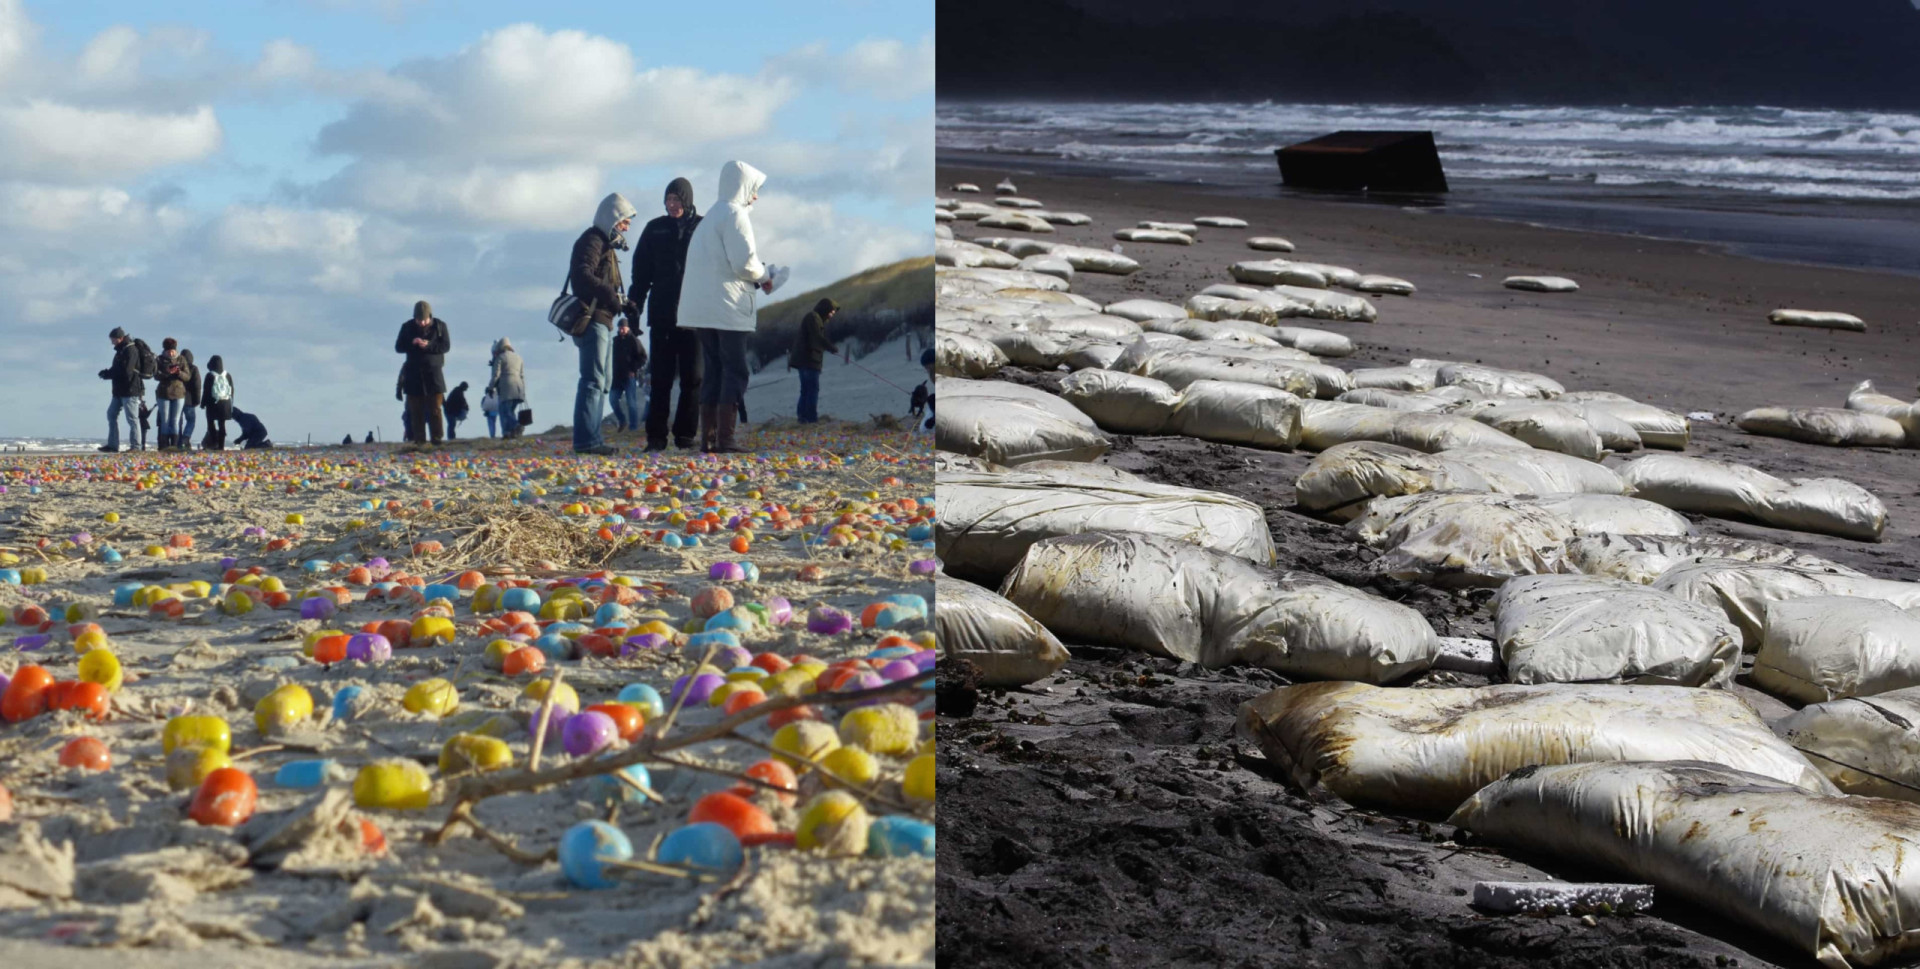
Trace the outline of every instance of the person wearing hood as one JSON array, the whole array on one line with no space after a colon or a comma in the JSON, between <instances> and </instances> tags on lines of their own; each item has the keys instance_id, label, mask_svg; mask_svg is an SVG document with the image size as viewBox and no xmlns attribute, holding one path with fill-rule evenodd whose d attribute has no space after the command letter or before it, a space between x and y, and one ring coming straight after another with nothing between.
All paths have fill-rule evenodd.
<instances>
[{"instance_id":1,"label":"person wearing hood","mask_svg":"<svg viewBox=\"0 0 1920 969\"><path fill-rule=\"evenodd\" d=\"M693 186L687 178L677 177L665 189L663 203L666 215L653 219L642 229L635 247L629 299L637 305L645 305L649 330L651 386L646 407L647 451L665 450L670 429L675 447L692 448L697 425L703 369L697 335L678 326L678 313L689 245L701 219L695 204ZM678 402L674 405L673 388L676 376L681 387Z\"/></svg>"},{"instance_id":2,"label":"person wearing hood","mask_svg":"<svg viewBox=\"0 0 1920 969\"><path fill-rule=\"evenodd\" d=\"M523 362L507 338L501 338L493 344L487 393L496 397L502 438L515 438L520 436L519 412L527 397Z\"/></svg>"},{"instance_id":3,"label":"person wearing hood","mask_svg":"<svg viewBox=\"0 0 1920 969\"><path fill-rule=\"evenodd\" d=\"M822 298L805 317L797 330L788 361L789 368L798 371L800 380L800 394L797 406L798 422L809 424L818 422L819 382L826 354L839 353L840 349L829 342L825 325L837 311L837 304L829 298Z\"/></svg>"},{"instance_id":4,"label":"person wearing hood","mask_svg":"<svg viewBox=\"0 0 1920 969\"><path fill-rule=\"evenodd\" d=\"M220 355L213 355L209 360L202 382L200 405L206 411L208 424L206 438L202 443L203 448L210 450L225 450L228 423L232 416L235 396L235 385L232 375L228 373Z\"/></svg>"},{"instance_id":5,"label":"person wearing hood","mask_svg":"<svg viewBox=\"0 0 1920 969\"><path fill-rule=\"evenodd\" d=\"M447 388L443 374L444 356L451 347L448 325L434 316L428 302L423 300L415 303L413 316L402 324L396 339L395 350L406 357L401 381L407 406L408 423L417 442L426 444L430 430L432 445L441 445L444 432L442 404Z\"/></svg>"},{"instance_id":6,"label":"person wearing hood","mask_svg":"<svg viewBox=\"0 0 1920 969\"><path fill-rule=\"evenodd\" d=\"M466 393L469 383L462 381L445 400L444 409L447 437L449 441L457 439L456 428L458 423L465 420L470 412L469 404L466 398Z\"/></svg>"},{"instance_id":7,"label":"person wearing hood","mask_svg":"<svg viewBox=\"0 0 1920 969\"><path fill-rule=\"evenodd\" d=\"M572 294L590 309L590 324L573 340L579 352L579 378L574 409L573 452L604 455L618 452L604 442L602 423L606 401L612 385L612 353L615 327L614 317L625 314L631 322L637 315L637 308L627 299L619 265L619 252L628 249L626 234L637 211L619 192L602 199L592 225L577 238L572 249L569 278Z\"/></svg>"},{"instance_id":8,"label":"person wearing hood","mask_svg":"<svg viewBox=\"0 0 1920 969\"><path fill-rule=\"evenodd\" d=\"M119 427L122 413L126 424L128 450L134 449L139 439L139 417L145 389L141 363L145 347L143 341L130 337L123 328L115 326L108 335L116 352L109 367L98 372L99 379L111 381L111 401L108 411L109 435L106 444L97 449L111 454L120 450Z\"/></svg>"},{"instance_id":9,"label":"person wearing hood","mask_svg":"<svg viewBox=\"0 0 1920 969\"><path fill-rule=\"evenodd\" d=\"M740 404L748 382L747 341L756 329L755 291L772 292L772 275L757 253L749 211L767 176L737 159L723 165L719 182L720 208L701 221L690 239L677 325L698 331L705 373L701 386L700 424L702 450L721 453L743 453L733 439Z\"/></svg>"},{"instance_id":10,"label":"person wearing hood","mask_svg":"<svg viewBox=\"0 0 1920 969\"><path fill-rule=\"evenodd\" d=\"M242 434L238 441L244 449L271 449L274 445L268 437L266 428L256 415L235 409L232 412L232 418Z\"/></svg>"}]
</instances>

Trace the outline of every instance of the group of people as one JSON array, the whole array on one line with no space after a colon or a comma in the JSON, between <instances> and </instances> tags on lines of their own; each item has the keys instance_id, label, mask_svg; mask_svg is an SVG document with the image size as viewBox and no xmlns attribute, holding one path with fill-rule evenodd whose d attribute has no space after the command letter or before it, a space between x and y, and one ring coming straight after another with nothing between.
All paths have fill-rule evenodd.
<instances>
[{"instance_id":1,"label":"group of people","mask_svg":"<svg viewBox=\"0 0 1920 969\"><path fill-rule=\"evenodd\" d=\"M125 421L127 442L125 450L146 450L149 430L157 423L157 450L192 450L197 412L206 411L207 430L199 445L206 450L225 450L230 421L242 432L236 443L247 449L273 446L258 418L235 407L235 381L220 355L211 356L203 373L190 349L181 348L174 337L166 337L158 354L144 341L116 326L108 334L115 353L110 365L99 372L99 378L110 381L112 397L107 414L109 429L107 443L97 450L109 453L121 451L120 424ZM146 402L147 380L155 381L154 404Z\"/></svg>"},{"instance_id":2,"label":"group of people","mask_svg":"<svg viewBox=\"0 0 1920 969\"><path fill-rule=\"evenodd\" d=\"M412 316L401 325L394 349L405 357L396 385L396 399L405 403L403 416L404 440L414 445L440 445L445 440L457 440L457 425L469 416L468 382L461 382L449 393L444 372L445 357L452 345L448 323L435 316L429 303L423 300L416 302ZM519 437L522 425L518 417L526 396L523 360L506 337L492 343L489 377L481 404L488 420L490 437L497 431L504 437Z\"/></svg>"}]
</instances>

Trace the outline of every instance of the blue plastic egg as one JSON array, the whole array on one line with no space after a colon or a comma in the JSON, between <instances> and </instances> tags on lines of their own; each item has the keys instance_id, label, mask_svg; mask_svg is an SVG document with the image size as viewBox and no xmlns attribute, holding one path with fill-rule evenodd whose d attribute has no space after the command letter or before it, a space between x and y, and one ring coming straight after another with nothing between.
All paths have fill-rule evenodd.
<instances>
[{"instance_id":1,"label":"blue plastic egg","mask_svg":"<svg viewBox=\"0 0 1920 969\"><path fill-rule=\"evenodd\" d=\"M601 859L606 858L623 861L633 857L631 840L619 829L603 821L587 821L576 824L565 832L558 846L558 857L564 874L574 886L589 889L604 889L613 887L615 882Z\"/></svg>"},{"instance_id":2,"label":"blue plastic egg","mask_svg":"<svg viewBox=\"0 0 1920 969\"><path fill-rule=\"evenodd\" d=\"M933 825L910 817L900 816L884 816L874 820L869 829L867 854L877 857L907 857L914 856L932 858L935 853L935 829Z\"/></svg>"},{"instance_id":3,"label":"blue plastic egg","mask_svg":"<svg viewBox=\"0 0 1920 969\"><path fill-rule=\"evenodd\" d=\"M657 859L663 863L720 871L734 871L744 862L744 851L737 837L724 826L710 821L685 826L668 834L658 848Z\"/></svg>"}]
</instances>

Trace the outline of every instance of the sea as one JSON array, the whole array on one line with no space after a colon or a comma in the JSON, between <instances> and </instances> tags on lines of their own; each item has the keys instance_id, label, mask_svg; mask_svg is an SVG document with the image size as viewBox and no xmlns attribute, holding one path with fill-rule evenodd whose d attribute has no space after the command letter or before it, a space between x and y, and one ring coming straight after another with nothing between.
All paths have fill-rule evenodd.
<instances>
[{"instance_id":1,"label":"sea","mask_svg":"<svg viewBox=\"0 0 1920 969\"><path fill-rule=\"evenodd\" d=\"M937 145L941 164L959 163L1197 184L1236 194L1302 195L1280 185L1274 149L1342 129L1432 130L1452 191L1425 198L1394 197L1387 203L1551 226L1705 242L1753 257L1920 274L1920 113L1764 107L1578 107L1531 105L1395 105L1391 104L943 102L938 106Z\"/></svg>"}]
</instances>

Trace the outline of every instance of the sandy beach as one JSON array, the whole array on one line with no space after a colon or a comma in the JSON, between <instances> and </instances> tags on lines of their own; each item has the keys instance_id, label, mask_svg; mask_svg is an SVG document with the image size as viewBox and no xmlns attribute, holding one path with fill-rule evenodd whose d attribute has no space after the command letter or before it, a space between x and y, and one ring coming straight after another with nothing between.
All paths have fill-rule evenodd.
<instances>
[{"instance_id":1,"label":"sandy beach","mask_svg":"<svg viewBox=\"0 0 1920 969\"><path fill-rule=\"evenodd\" d=\"M1061 673L1015 692L982 692L977 709L942 718L941 779L947 837L939 852L940 951L973 965L1150 963L1182 965L1807 966L1813 961L1691 906L1664 899L1649 917L1490 918L1465 904L1471 882L1574 875L1457 840L1450 827L1303 798L1233 729L1236 706L1286 681L1264 669L1217 669L1067 642L1075 657ZM1358 352L1324 361L1348 369L1402 364L1419 356L1545 373L1571 389L1613 391L1676 412L1714 414L1694 423L1689 455L1738 461L1779 476L1838 476L1866 487L1886 504L1889 522L1880 542L1866 543L1688 514L1698 533L1788 544L1885 579L1920 580L1920 451L1877 448L1828 448L1742 433L1731 417L1759 405L1842 406L1852 385L1869 378L1884 392L1911 399L1919 356L1920 278L1753 260L1686 243L1558 230L1381 205L1256 198L1163 183L1031 174L1010 168L941 167L937 195L991 203L991 186L1010 174L1022 196L1093 221L1031 238L1111 249L1115 230L1146 220L1186 223L1200 216L1238 216L1247 228L1201 228L1195 246L1119 243L1143 268L1128 276L1076 273L1070 291L1104 305L1135 297L1178 303L1212 283L1230 282L1229 263L1268 257L1245 246L1247 236L1284 236L1298 248L1286 258L1335 264L1415 282L1414 297L1372 296L1377 323L1285 320L1349 335ZM1491 595L1378 582L1362 572L1373 553L1295 506L1293 483L1314 455L1244 448L1187 438L1113 436L1104 463L1156 481L1235 494L1260 504L1279 552L1277 565L1368 586L1419 610L1442 636L1489 636ZM1865 334L1772 327L1766 315L1781 307L1846 311L1868 321ZM1568 276L1581 285L1577 294L1528 294L1501 288L1514 274ZM1064 374L1007 368L1000 378L1052 389ZM1767 717L1789 708L1743 684L1735 689ZM957 239L1026 234L949 222ZM1427 673L1422 686L1485 683L1462 673ZM964 180L989 194L955 196L949 187Z\"/></svg>"},{"instance_id":2,"label":"sandy beach","mask_svg":"<svg viewBox=\"0 0 1920 969\"><path fill-rule=\"evenodd\" d=\"M716 637L689 634L726 628L761 665L771 710L782 702L768 668L815 657L822 665L917 653L931 643L927 618L903 605L883 614L869 607L887 596L932 598L932 581L916 572L932 485L926 438L833 420L817 426L754 425L757 454L723 458L679 452L585 460L568 453L565 435L460 443L417 453L381 446L299 451L10 457L0 462L0 551L29 584L0 584L8 650L0 674L38 663L60 681L74 680L80 663L65 614L98 623L125 676L102 719L63 710L0 726L0 780L12 802L0 801L0 960L7 966L654 966L931 964L934 863L922 855L864 855L867 839L802 851L792 837L825 780L803 762L795 798L760 785L743 791L773 828L734 870L621 870L610 889L579 888L553 859L557 841L579 821L613 821L645 862L702 797L731 789L776 739L765 715L745 714L736 736L713 732L733 712L695 700L672 715L675 679L693 674ZM639 734L590 756L569 756L559 726L543 742L542 772L631 754L639 744L715 736L648 759L651 798L601 775L473 801L484 834L462 824L437 837L466 786L439 768L444 744L458 732L498 736L512 761L485 781L525 771L540 703L524 693L558 669L583 711L641 683L664 697ZM486 590L525 581L543 604L566 598L557 582L582 584L588 628L607 628L613 656L562 643L538 672L504 673L483 654L510 631L470 587L454 594L450 633L376 661L319 663L303 649L315 632L435 615L415 584L388 590L352 570L377 560L429 584L477 570ZM180 714L220 717L231 726L230 760L258 785L254 818L236 829L189 820L195 788L170 789L162 730ZM933 823L932 802L909 794L904 778L924 739L908 737L864 758L874 776L851 784L868 814ZM418 810L356 804L360 768L395 759L425 766L435 804ZM304 687L314 710L263 735L254 714L268 692ZM281 581L292 599L229 615L233 582ZM409 688L436 677L452 683L458 705L441 715L405 709ZM62 749L81 737L105 743L108 770L60 766ZM180 598L177 616L115 600L115 589L129 583ZM301 619L302 590L343 587L332 617ZM275 783L288 762L332 761L317 787ZM851 707L822 696L809 704L828 732ZM709 664L741 681L756 677L720 647ZM661 637L621 650L623 638L654 622ZM747 579L709 578L716 563L742 564ZM49 612L48 641L20 622ZM836 678L884 687L878 673ZM625 606L603 627L602 600ZM836 629L830 610L851 614L851 629ZM910 692L892 698L932 709Z\"/></svg>"}]
</instances>

